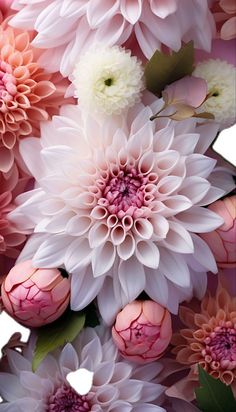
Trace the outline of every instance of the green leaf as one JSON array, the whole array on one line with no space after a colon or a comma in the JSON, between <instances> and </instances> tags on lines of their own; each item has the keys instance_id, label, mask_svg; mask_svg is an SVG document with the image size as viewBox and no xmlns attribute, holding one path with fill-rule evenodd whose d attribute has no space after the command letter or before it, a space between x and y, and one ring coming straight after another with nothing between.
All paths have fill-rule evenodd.
<instances>
[{"instance_id":1,"label":"green leaf","mask_svg":"<svg viewBox=\"0 0 236 412\"><path fill-rule=\"evenodd\" d=\"M41 328L37 330L38 335L32 363L32 368L34 372L38 367L45 357L52 351L62 346L66 343L73 341L82 329L85 323L85 314L81 312L74 312L69 310L59 319L53 323Z\"/></svg>"},{"instance_id":2,"label":"green leaf","mask_svg":"<svg viewBox=\"0 0 236 412\"><path fill-rule=\"evenodd\" d=\"M198 365L200 387L195 390L197 402L199 407L204 412L236 412L236 402L234 398L232 390L230 386L226 386L223 382L210 376L203 368Z\"/></svg>"},{"instance_id":3,"label":"green leaf","mask_svg":"<svg viewBox=\"0 0 236 412\"><path fill-rule=\"evenodd\" d=\"M174 52L168 55L161 52L157 50L151 58L147 64L145 68L145 75L146 85L147 89L156 95L160 97L162 92L166 86L183 77L187 75L191 75L194 69L194 51L193 42L191 41L182 47L178 52Z\"/></svg>"}]
</instances>

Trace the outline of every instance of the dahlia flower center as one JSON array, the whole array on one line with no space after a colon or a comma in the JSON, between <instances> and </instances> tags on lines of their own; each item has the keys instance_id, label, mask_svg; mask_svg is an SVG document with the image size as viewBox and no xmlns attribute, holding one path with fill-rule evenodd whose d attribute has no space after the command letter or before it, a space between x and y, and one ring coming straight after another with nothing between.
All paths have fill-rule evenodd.
<instances>
[{"instance_id":1,"label":"dahlia flower center","mask_svg":"<svg viewBox=\"0 0 236 412\"><path fill-rule=\"evenodd\" d=\"M210 356L211 360L215 363L216 368L219 362L219 366L228 368L232 367L236 367L236 329L231 322L226 322L225 326L217 326L205 340L206 347L204 353L205 358Z\"/></svg>"},{"instance_id":2,"label":"dahlia flower center","mask_svg":"<svg viewBox=\"0 0 236 412\"><path fill-rule=\"evenodd\" d=\"M72 388L66 385L61 386L63 387L58 388L54 394L49 398L47 407L46 412L88 412L92 409L89 401L88 402L87 396L81 396L76 393Z\"/></svg>"},{"instance_id":3,"label":"dahlia flower center","mask_svg":"<svg viewBox=\"0 0 236 412\"><path fill-rule=\"evenodd\" d=\"M4 108L4 102L6 102L11 101L13 97L16 93L17 91L16 86L16 82L15 78L12 74L12 69L10 65L5 62L0 60L0 100L1 98L0 107L0 111L5 111Z\"/></svg>"},{"instance_id":4,"label":"dahlia flower center","mask_svg":"<svg viewBox=\"0 0 236 412\"><path fill-rule=\"evenodd\" d=\"M111 176L107 183L103 193L103 203L106 205L109 212L112 213L118 214L119 210L125 212L129 211L131 215L133 211L137 208L141 208L144 203L144 190L147 179L140 175L134 168L130 171L121 171L115 176Z\"/></svg>"}]
</instances>

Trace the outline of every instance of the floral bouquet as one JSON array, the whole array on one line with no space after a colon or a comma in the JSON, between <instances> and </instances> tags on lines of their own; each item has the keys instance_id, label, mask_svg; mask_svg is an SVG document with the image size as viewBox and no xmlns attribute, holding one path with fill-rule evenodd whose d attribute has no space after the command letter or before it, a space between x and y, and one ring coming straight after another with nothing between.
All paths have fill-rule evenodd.
<instances>
[{"instance_id":1,"label":"floral bouquet","mask_svg":"<svg viewBox=\"0 0 236 412\"><path fill-rule=\"evenodd\" d=\"M15 333L3 349L0 365L0 412L236 412L236 379L236 201L233 166L213 151L211 147L219 132L235 123L236 35L236 2L232 0L0 0L0 252L1 308L31 332L27 344ZM85 391L81 389L82 371L86 371L90 386Z\"/></svg>"}]
</instances>

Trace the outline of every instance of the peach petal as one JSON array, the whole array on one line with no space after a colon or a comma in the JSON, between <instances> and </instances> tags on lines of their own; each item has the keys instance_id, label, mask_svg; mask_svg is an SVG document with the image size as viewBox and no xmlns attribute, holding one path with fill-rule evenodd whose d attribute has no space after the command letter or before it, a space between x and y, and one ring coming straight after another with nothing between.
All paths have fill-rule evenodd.
<instances>
[{"instance_id":1,"label":"peach petal","mask_svg":"<svg viewBox=\"0 0 236 412\"><path fill-rule=\"evenodd\" d=\"M165 315L165 310L162 306L155 302L150 301L146 300L148 301L144 301L142 306L143 312L146 317L149 321L151 323L154 325L160 325Z\"/></svg>"},{"instance_id":2,"label":"peach petal","mask_svg":"<svg viewBox=\"0 0 236 412\"><path fill-rule=\"evenodd\" d=\"M116 322L116 330L119 331L123 330L129 327L130 324L133 320L138 318L141 313L142 309L142 302L138 301L135 301L130 304L126 305L124 309L117 315Z\"/></svg>"},{"instance_id":3,"label":"peach petal","mask_svg":"<svg viewBox=\"0 0 236 412\"><path fill-rule=\"evenodd\" d=\"M11 269L11 270L6 278L4 283L6 292L9 292L12 288L12 287L25 281L29 279L35 271L36 269L32 267L31 262L32 261L28 260L20 263Z\"/></svg>"}]
</instances>

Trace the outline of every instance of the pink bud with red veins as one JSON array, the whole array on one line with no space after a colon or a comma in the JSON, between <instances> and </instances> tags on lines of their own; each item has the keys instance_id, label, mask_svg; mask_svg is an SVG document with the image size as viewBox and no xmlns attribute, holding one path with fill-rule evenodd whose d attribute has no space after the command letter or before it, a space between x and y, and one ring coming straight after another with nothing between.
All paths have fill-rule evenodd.
<instances>
[{"instance_id":1,"label":"pink bud with red veins","mask_svg":"<svg viewBox=\"0 0 236 412\"><path fill-rule=\"evenodd\" d=\"M140 363L148 363L158 359L162 356L170 341L172 336L171 316L168 310L157 303L149 300L145 301L135 301L125 306L125 307L117 316L115 324L112 329L112 333L113 339L121 354L126 359Z\"/></svg>"},{"instance_id":2,"label":"pink bud with red veins","mask_svg":"<svg viewBox=\"0 0 236 412\"><path fill-rule=\"evenodd\" d=\"M219 215L224 219L224 224L214 231L209 233L202 234L201 237L204 239L211 249L215 257L218 267L223 268L236 268L236 195L229 197L222 200L217 201L211 204L208 208Z\"/></svg>"},{"instance_id":3,"label":"pink bud with red veins","mask_svg":"<svg viewBox=\"0 0 236 412\"><path fill-rule=\"evenodd\" d=\"M69 304L70 296L70 283L68 279L63 277L58 269L37 269L32 266L32 262L28 260L20 263L13 267L3 282L1 290L3 304L6 311L16 320L26 326L31 327L39 327L52 322L59 318L64 312Z\"/></svg>"}]
</instances>

